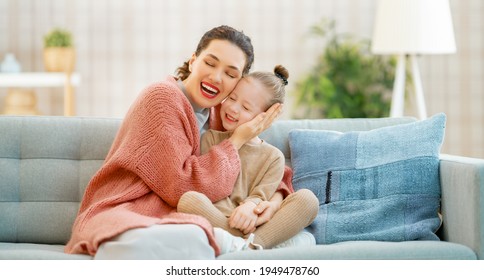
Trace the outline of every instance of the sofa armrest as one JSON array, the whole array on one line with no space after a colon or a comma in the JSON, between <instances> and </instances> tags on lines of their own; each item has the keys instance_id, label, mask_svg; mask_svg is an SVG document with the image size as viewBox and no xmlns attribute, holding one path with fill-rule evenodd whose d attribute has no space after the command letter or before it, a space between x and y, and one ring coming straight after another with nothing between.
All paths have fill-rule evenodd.
<instances>
[{"instance_id":1,"label":"sofa armrest","mask_svg":"<svg viewBox=\"0 0 484 280\"><path fill-rule=\"evenodd\" d=\"M480 159L442 154L440 158L440 175L442 191L442 207L443 223L442 238L447 241L465 245L473 249L479 259L484 259L484 159Z\"/></svg>"}]
</instances>

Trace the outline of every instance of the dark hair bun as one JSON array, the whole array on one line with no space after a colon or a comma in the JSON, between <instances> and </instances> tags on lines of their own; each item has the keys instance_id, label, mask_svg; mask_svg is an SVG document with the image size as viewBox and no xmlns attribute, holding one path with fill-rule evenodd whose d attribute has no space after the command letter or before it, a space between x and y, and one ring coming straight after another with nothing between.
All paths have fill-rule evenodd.
<instances>
[{"instance_id":1,"label":"dark hair bun","mask_svg":"<svg viewBox=\"0 0 484 280\"><path fill-rule=\"evenodd\" d=\"M280 65L276 65L274 69L274 73L275 75L280 77L286 80L289 78L289 73L287 69L284 66Z\"/></svg>"}]
</instances>

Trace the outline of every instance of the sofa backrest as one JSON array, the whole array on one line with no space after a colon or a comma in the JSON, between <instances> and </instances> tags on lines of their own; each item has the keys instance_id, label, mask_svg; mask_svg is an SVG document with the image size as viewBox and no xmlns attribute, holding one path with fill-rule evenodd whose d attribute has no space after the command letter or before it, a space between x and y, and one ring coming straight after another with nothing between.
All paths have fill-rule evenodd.
<instances>
[{"instance_id":1,"label":"sofa backrest","mask_svg":"<svg viewBox=\"0 0 484 280\"><path fill-rule=\"evenodd\" d=\"M365 131L387 126L389 126L417 121L416 119L411 117L403 117L399 118L382 118L336 119L313 119L291 120L281 120L277 121L268 129L261 134L261 138L280 149L285 156L287 165L292 166L291 164L290 151L288 139L289 132L294 129L330 130L343 132L354 131Z\"/></svg>"},{"instance_id":2,"label":"sofa backrest","mask_svg":"<svg viewBox=\"0 0 484 280\"><path fill-rule=\"evenodd\" d=\"M9 116L0 116L0 242L17 242L55 244L65 244L70 237L71 229L87 184L104 160L120 125L122 119L83 117L69 117L53 116L49 117ZM263 139L282 150L286 157L287 162L290 166L290 152L287 138L289 131L296 128L309 129L323 129L343 131L364 130L414 121L414 118L383 118L377 119L286 120L280 120L261 135Z\"/></svg>"},{"instance_id":3,"label":"sofa backrest","mask_svg":"<svg viewBox=\"0 0 484 280\"><path fill-rule=\"evenodd\" d=\"M113 119L71 117L31 117L1 116L0 121L0 242L17 242L59 244L65 244L69 239L72 225L78 210L80 202L86 186L93 174L101 165L109 149L120 124L121 120Z\"/></svg>"}]
</instances>

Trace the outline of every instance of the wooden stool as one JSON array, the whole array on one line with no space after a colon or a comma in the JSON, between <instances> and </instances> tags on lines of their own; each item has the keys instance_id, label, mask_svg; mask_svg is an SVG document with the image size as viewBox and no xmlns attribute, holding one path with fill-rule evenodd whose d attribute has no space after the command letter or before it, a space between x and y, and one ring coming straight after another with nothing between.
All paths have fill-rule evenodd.
<instances>
[{"instance_id":1,"label":"wooden stool","mask_svg":"<svg viewBox=\"0 0 484 280\"><path fill-rule=\"evenodd\" d=\"M39 112L36 107L37 105L37 101L36 96L33 90L19 89L10 89L5 99L5 106L3 114L8 115L39 115Z\"/></svg>"}]
</instances>

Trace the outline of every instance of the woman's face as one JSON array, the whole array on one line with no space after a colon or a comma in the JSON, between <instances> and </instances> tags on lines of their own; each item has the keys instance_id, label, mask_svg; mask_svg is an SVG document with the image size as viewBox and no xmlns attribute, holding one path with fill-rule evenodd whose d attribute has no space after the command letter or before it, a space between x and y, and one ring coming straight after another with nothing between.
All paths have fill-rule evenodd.
<instances>
[{"instance_id":1,"label":"woman's face","mask_svg":"<svg viewBox=\"0 0 484 280\"><path fill-rule=\"evenodd\" d=\"M193 55L189 62L191 74L184 81L185 87L193 102L203 108L209 108L217 105L230 94L240 79L246 62L246 57L244 53L240 48L228 41L224 40L212 40L209 44L198 56Z\"/></svg>"},{"instance_id":2,"label":"woman's face","mask_svg":"<svg viewBox=\"0 0 484 280\"><path fill-rule=\"evenodd\" d=\"M251 120L259 114L265 111L270 99L270 93L258 80L250 78L244 78L239 82L234 90L222 104L220 112L223 126L227 131L233 131L239 126Z\"/></svg>"}]
</instances>

